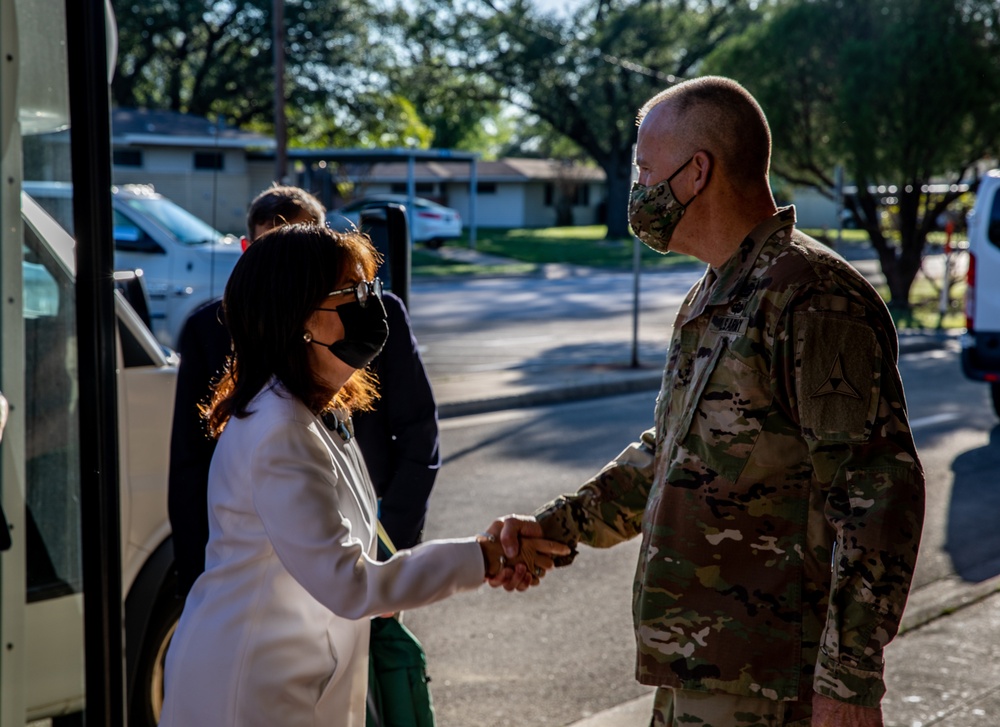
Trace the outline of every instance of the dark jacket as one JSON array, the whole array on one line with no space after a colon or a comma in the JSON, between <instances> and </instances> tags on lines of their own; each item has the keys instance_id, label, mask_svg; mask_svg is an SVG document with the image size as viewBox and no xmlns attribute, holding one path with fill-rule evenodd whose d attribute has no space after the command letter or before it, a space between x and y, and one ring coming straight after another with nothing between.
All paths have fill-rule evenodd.
<instances>
[{"instance_id":1,"label":"dark jacket","mask_svg":"<svg viewBox=\"0 0 1000 727\"><path fill-rule=\"evenodd\" d=\"M380 518L397 548L408 548L419 542L429 497L440 463L436 406L402 300L388 292L383 297L389 324L389 336L384 349L371 365L379 378L380 397L374 411L354 415L354 429L380 502ZM184 596L204 569L204 551L208 538L207 491L209 468L216 441L209 437L197 406L210 400L211 386L221 377L230 349L230 339L222 318L221 301L213 301L199 308L186 322L178 343L180 361L172 431L168 502L180 596Z\"/></svg>"}]
</instances>

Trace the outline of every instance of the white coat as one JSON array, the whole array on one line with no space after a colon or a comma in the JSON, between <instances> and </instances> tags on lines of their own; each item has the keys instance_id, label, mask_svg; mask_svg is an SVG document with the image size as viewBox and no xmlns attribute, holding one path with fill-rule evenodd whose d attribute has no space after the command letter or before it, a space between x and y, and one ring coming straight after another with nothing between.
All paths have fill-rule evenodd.
<instances>
[{"instance_id":1,"label":"white coat","mask_svg":"<svg viewBox=\"0 0 1000 727\"><path fill-rule=\"evenodd\" d=\"M345 441L276 383L254 398L248 418L232 418L221 436L211 466L208 490L210 531L205 572L193 586L167 654L162 727L364 727L370 617L431 603L461 590L477 588L484 581L483 553L474 539L426 542L383 563L376 562L376 498L355 440Z\"/></svg>"}]
</instances>

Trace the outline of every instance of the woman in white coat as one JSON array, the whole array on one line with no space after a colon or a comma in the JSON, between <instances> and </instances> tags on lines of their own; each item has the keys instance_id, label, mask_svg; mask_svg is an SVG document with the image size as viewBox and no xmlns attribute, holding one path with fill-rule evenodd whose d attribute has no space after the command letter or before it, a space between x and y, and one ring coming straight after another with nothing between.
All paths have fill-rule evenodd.
<instances>
[{"instance_id":1,"label":"woman in white coat","mask_svg":"<svg viewBox=\"0 0 1000 727\"><path fill-rule=\"evenodd\" d=\"M499 544L489 536L429 541L379 564L377 557L376 497L351 430L349 411L370 406L376 394L374 378L364 369L382 347L387 331L374 249L362 234L333 232L317 225L290 225L269 232L248 248L230 276L223 303L235 354L207 412L209 431L220 437L210 470L208 495L210 530L205 573L194 583L167 655L162 727L359 727L364 725L368 669L369 619L374 616L427 604L498 578L505 564ZM538 579L566 546L542 540L525 541L531 565L518 565L517 576Z\"/></svg>"}]
</instances>

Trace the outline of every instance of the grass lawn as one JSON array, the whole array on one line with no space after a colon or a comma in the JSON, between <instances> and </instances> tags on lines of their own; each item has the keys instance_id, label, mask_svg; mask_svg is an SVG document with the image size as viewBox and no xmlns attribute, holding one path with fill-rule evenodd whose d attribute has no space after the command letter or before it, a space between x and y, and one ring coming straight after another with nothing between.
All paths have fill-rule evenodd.
<instances>
[{"instance_id":1,"label":"grass lawn","mask_svg":"<svg viewBox=\"0 0 1000 727\"><path fill-rule=\"evenodd\" d=\"M560 263L614 270L630 270L633 263L633 243L631 238L623 240L607 240L605 226L589 226L509 229L481 228L477 230L476 251L510 260L500 264L475 264L458 259L448 259L422 247L415 247L412 252L412 275L428 277L458 275L522 275L534 273L545 263ZM895 316L899 329L934 329L939 327L939 291L934 283L919 275L911 290L912 314L905 319ZM704 264L690 256L675 254L661 255L641 245L641 262L643 270L662 270L680 266L700 267ZM955 328L964 326L962 303L965 284L961 282L952 287L950 307L941 327ZM861 230L842 230L842 245L869 246L867 233ZM807 234L822 239L826 236L835 241L836 231L802 230ZM463 238L448 243L449 247L468 248L467 231ZM943 232L937 240L933 232L928 241L932 244L943 244ZM879 291L883 298L888 298L888 290L883 286Z\"/></svg>"},{"instance_id":2,"label":"grass lawn","mask_svg":"<svg viewBox=\"0 0 1000 727\"><path fill-rule=\"evenodd\" d=\"M942 320L940 312L940 294L939 281L932 282L922 275L918 275L910 290L911 311L906 317L890 308L898 330L922 330L963 328L965 324L964 309L964 296L966 285L964 280L952 285L949 298L950 304ZM880 286L876 289L884 299L889 300L888 286Z\"/></svg>"},{"instance_id":3,"label":"grass lawn","mask_svg":"<svg viewBox=\"0 0 1000 727\"><path fill-rule=\"evenodd\" d=\"M487 272L492 274L529 273L546 263L561 263L617 270L631 269L633 262L633 243L631 238L623 240L607 240L605 226L568 227L508 229L482 228L477 229L476 251L517 260L521 265L501 266L476 266L454 260L444 260L435 254L417 247L413 252L413 275L472 274ZM671 254L662 256L642 245L642 261L643 269L664 269L679 265L704 265L691 256ZM449 242L449 246L468 248L467 232L461 239Z\"/></svg>"}]
</instances>

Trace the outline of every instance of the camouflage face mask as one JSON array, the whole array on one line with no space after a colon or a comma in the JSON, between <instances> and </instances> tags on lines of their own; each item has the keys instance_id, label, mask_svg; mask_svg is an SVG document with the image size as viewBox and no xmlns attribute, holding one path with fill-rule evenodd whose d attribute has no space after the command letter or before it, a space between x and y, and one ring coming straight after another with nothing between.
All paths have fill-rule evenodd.
<instances>
[{"instance_id":1,"label":"camouflage face mask","mask_svg":"<svg viewBox=\"0 0 1000 727\"><path fill-rule=\"evenodd\" d=\"M670 239L686 209L693 199L683 204L678 201L671 190L670 181L680 173L691 161L693 157L678 168L669 178L651 186L642 185L637 182L633 183L630 195L629 208L629 223L635 235L646 245L657 252L668 253Z\"/></svg>"}]
</instances>

